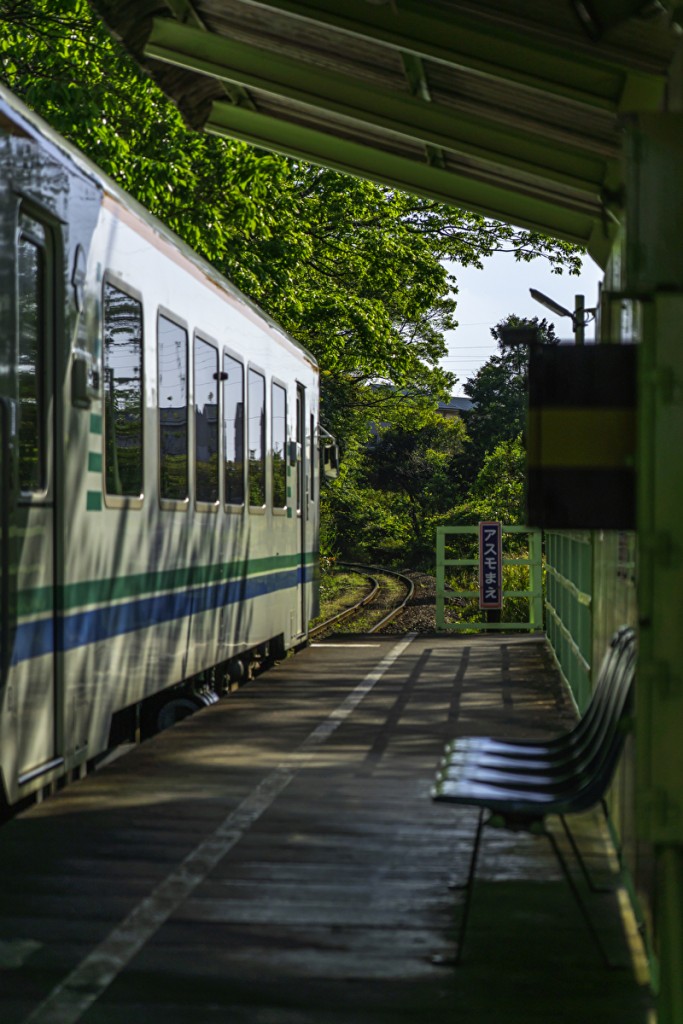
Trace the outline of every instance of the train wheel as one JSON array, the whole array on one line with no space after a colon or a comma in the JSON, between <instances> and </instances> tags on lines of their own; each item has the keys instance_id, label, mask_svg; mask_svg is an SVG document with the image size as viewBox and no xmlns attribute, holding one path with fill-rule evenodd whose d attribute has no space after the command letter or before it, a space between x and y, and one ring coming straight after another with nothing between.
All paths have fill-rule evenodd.
<instances>
[{"instance_id":1,"label":"train wheel","mask_svg":"<svg viewBox=\"0 0 683 1024\"><path fill-rule=\"evenodd\" d=\"M183 695L169 700L159 708L156 717L156 731L162 731L174 725L203 707L207 706L209 702L201 695Z\"/></svg>"}]
</instances>

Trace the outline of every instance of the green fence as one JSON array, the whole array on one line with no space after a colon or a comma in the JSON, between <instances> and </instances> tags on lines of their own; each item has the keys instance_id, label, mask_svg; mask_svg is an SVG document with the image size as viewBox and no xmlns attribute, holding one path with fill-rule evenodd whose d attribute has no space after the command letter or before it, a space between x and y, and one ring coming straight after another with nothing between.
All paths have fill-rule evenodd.
<instances>
[{"instance_id":1,"label":"green fence","mask_svg":"<svg viewBox=\"0 0 683 1024\"><path fill-rule=\"evenodd\" d=\"M545 532L546 579L545 603L547 635L563 673L573 693L580 710L584 710L591 693L593 559L592 536L590 532Z\"/></svg>"},{"instance_id":2,"label":"green fence","mask_svg":"<svg viewBox=\"0 0 683 1024\"><path fill-rule=\"evenodd\" d=\"M467 631L512 630L543 630L542 545L542 534L540 530L522 526L502 526L503 534L525 534L528 538L528 557L503 557L503 567L510 565L527 565L529 569L529 589L520 591L503 591L503 598L524 598L528 600L529 616L527 621L505 622L476 622L468 621L446 622L446 601L455 598L477 599L479 590L456 591L446 586L446 567L479 567L479 558L446 558L448 538L454 535L471 535L478 538L479 526L469 526L450 526L437 528L436 593L436 621L438 629Z\"/></svg>"}]
</instances>

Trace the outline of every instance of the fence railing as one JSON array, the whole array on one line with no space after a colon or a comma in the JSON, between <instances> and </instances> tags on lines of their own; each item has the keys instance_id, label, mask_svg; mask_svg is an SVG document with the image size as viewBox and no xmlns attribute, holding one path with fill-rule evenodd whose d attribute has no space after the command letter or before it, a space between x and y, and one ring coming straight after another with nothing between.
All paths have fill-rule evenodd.
<instances>
[{"instance_id":1,"label":"fence railing","mask_svg":"<svg viewBox=\"0 0 683 1024\"><path fill-rule=\"evenodd\" d=\"M573 693L580 710L584 709L591 695L593 621L592 593L593 589L593 558L592 535L588 532L545 532L546 578L545 611L547 635L561 669Z\"/></svg>"},{"instance_id":2,"label":"fence railing","mask_svg":"<svg viewBox=\"0 0 683 1024\"><path fill-rule=\"evenodd\" d=\"M449 599L459 598L478 599L479 589L455 590L446 586L446 568L451 567L479 567L479 558L446 558L448 538L454 535L471 535L478 538L479 526L446 526L437 528L436 587L436 623L438 629L460 631L518 630L535 631L543 629L542 534L541 530L522 526L502 526L502 534L525 534L528 538L528 557L503 557L503 566L516 565L529 567L529 590L503 590L503 598L525 598L528 602L528 620L510 622L446 621L446 604Z\"/></svg>"}]
</instances>

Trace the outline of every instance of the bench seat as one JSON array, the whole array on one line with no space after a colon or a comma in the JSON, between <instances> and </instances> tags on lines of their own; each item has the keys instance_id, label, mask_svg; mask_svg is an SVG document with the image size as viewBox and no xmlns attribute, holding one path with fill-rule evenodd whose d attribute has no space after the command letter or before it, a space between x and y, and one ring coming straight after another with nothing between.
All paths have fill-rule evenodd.
<instances>
[{"instance_id":1,"label":"bench seat","mask_svg":"<svg viewBox=\"0 0 683 1024\"><path fill-rule=\"evenodd\" d=\"M515 743L484 737L459 738L447 743L431 793L434 801L478 808L480 813L467 882L464 887L467 892L461 923L456 963L461 956L482 829L485 824L544 835L552 846L588 927L605 961L609 960L555 838L545 823L550 815L560 815L577 857L579 852L566 823L566 816L582 812L602 803L614 773L631 720L631 706L636 653L634 630L623 627L613 638L603 661L593 697L585 714L569 732L545 743ZM490 817L485 821L483 812L489 812ZM582 859L580 864L588 878Z\"/></svg>"},{"instance_id":2,"label":"bench seat","mask_svg":"<svg viewBox=\"0 0 683 1024\"><path fill-rule=\"evenodd\" d=\"M472 784L500 787L504 790L552 792L558 796L573 793L576 798L584 786L597 782L601 786L601 774L614 746L616 758L621 748L621 735L627 723L625 715L630 699L635 659L635 649L632 631L623 631L614 639L601 671L599 684L588 711L567 737L567 742L542 758L494 754L482 749L458 747L457 743L447 747L437 774L435 790L452 797L459 792L466 793L469 800L473 796Z\"/></svg>"},{"instance_id":3,"label":"bench seat","mask_svg":"<svg viewBox=\"0 0 683 1024\"><path fill-rule=\"evenodd\" d=\"M463 736L452 739L445 745L444 757L451 757L478 753L481 758L488 757L549 761L566 756L567 751L582 743L584 734L594 726L594 719L603 713L605 702L609 700L618 675L615 671L623 661L624 654L633 649L634 633L632 627L620 627L612 638L607 652L603 660L592 696L586 711L571 730L546 741L517 741L485 736Z\"/></svg>"}]
</instances>

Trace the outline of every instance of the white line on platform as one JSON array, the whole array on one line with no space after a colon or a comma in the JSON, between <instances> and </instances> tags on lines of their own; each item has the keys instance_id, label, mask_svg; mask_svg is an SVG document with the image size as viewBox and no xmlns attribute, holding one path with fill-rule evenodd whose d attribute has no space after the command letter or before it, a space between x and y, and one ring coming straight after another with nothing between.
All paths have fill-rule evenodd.
<instances>
[{"instance_id":1,"label":"white line on platform","mask_svg":"<svg viewBox=\"0 0 683 1024\"><path fill-rule=\"evenodd\" d=\"M132 911L25 1019L25 1024L75 1024L170 916L246 833L302 768L313 759L316 747L321 746L353 711L391 667L418 634L410 633L392 648L372 672L364 678L345 699L303 742L283 763L267 775L209 837L201 843L143 900Z\"/></svg>"},{"instance_id":2,"label":"white line on platform","mask_svg":"<svg viewBox=\"0 0 683 1024\"><path fill-rule=\"evenodd\" d=\"M335 648L367 648L371 647L376 648L381 647L380 643L371 642L345 643L314 642L309 645L312 647Z\"/></svg>"}]
</instances>

